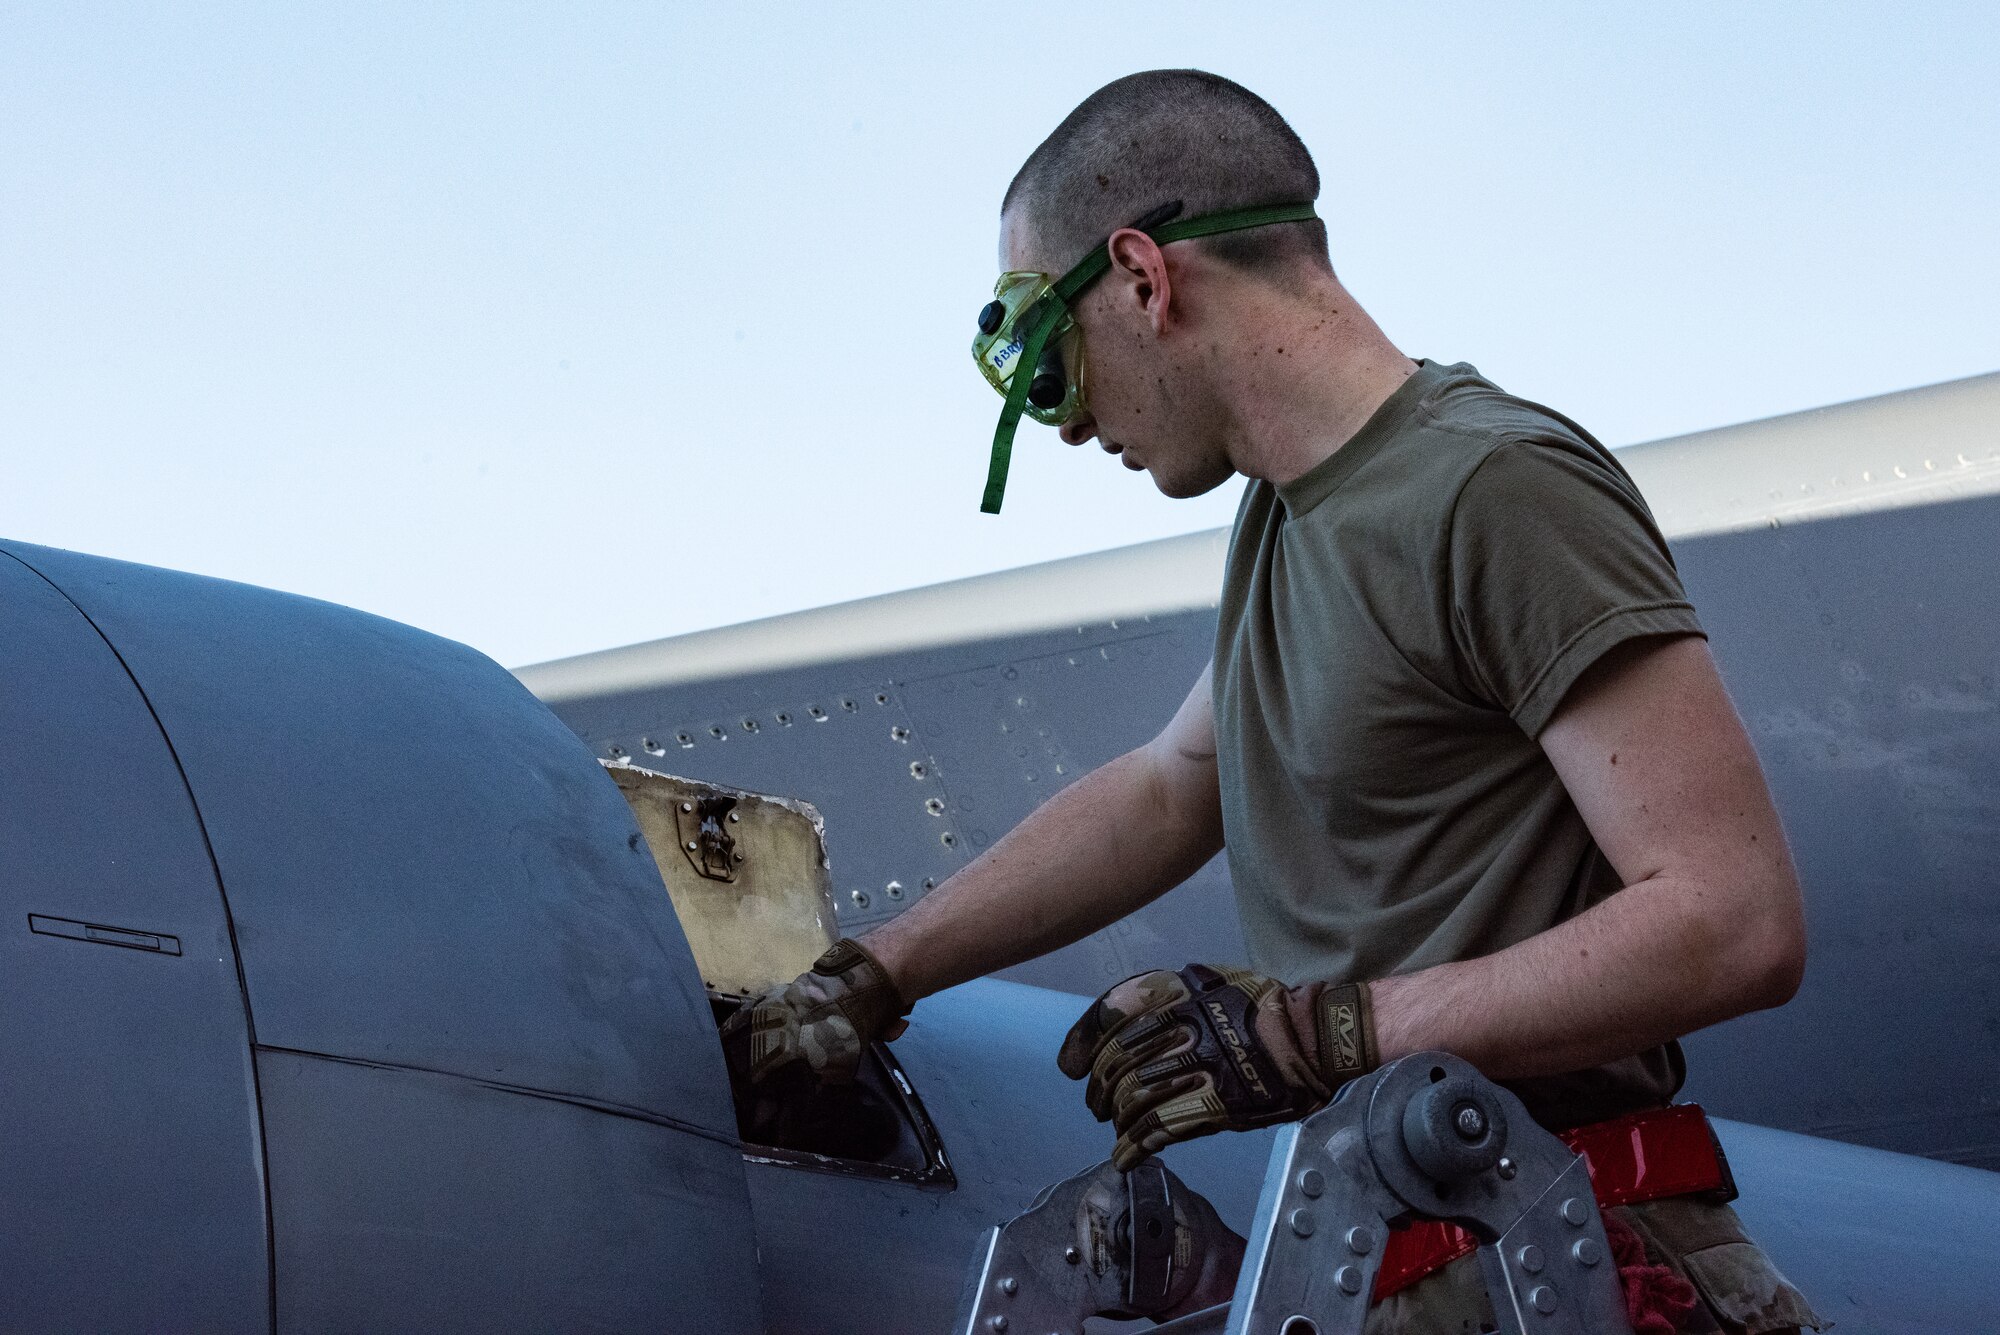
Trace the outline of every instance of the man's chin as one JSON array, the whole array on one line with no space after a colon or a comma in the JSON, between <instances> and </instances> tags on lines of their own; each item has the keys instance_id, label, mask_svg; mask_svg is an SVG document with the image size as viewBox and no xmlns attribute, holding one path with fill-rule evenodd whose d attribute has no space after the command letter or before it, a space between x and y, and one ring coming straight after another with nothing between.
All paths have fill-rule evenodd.
<instances>
[{"instance_id":1,"label":"man's chin","mask_svg":"<svg viewBox=\"0 0 2000 1335\"><path fill-rule=\"evenodd\" d=\"M1234 474L1228 473L1213 477L1204 476L1196 478L1164 475L1156 471L1152 475L1157 489L1169 498L1178 499L1189 499L1203 495L1219 487Z\"/></svg>"}]
</instances>

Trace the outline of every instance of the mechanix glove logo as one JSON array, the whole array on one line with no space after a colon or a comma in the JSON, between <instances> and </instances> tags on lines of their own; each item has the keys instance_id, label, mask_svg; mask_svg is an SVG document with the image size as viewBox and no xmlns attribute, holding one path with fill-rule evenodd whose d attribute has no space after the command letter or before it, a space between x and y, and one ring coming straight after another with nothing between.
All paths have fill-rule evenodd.
<instances>
[{"instance_id":1,"label":"mechanix glove logo","mask_svg":"<svg viewBox=\"0 0 2000 1335\"><path fill-rule=\"evenodd\" d=\"M1360 1074L1370 1068L1365 1061L1359 1001L1349 994L1357 992L1353 987L1325 988L1320 997L1319 1035L1321 1071L1337 1074Z\"/></svg>"}]
</instances>

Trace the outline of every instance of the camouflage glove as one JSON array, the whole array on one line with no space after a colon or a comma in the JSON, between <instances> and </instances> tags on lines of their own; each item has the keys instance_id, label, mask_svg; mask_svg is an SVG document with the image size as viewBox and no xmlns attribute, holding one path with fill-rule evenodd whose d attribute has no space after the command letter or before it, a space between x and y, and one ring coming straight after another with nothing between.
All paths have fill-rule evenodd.
<instances>
[{"instance_id":1,"label":"camouflage glove","mask_svg":"<svg viewBox=\"0 0 2000 1335\"><path fill-rule=\"evenodd\" d=\"M901 1018L909 1011L886 972L858 942L844 938L822 955L807 973L745 1005L728 1018L721 1031L725 1055L735 1075L757 1086L782 1069L801 1062L820 1082L853 1082L869 1043L898 1036L905 1026Z\"/></svg>"},{"instance_id":2,"label":"camouflage glove","mask_svg":"<svg viewBox=\"0 0 2000 1335\"><path fill-rule=\"evenodd\" d=\"M1298 1118L1326 1103L1340 1086L1376 1067L1365 987L1311 983L1292 988L1249 971L1192 964L1177 972L1154 970L1126 980L1103 994L1068 1032L1057 1065L1072 1079L1089 1078L1085 1103L1100 1121L1112 1121L1118 1135L1111 1162L1122 1170L1169 1144L1224 1130L1250 1129Z\"/></svg>"}]
</instances>

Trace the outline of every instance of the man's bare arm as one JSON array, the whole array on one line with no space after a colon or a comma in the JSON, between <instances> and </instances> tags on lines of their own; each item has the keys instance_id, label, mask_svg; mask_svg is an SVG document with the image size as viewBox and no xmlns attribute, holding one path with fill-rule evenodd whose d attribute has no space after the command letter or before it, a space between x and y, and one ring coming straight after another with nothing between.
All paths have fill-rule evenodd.
<instances>
[{"instance_id":1,"label":"man's bare arm","mask_svg":"<svg viewBox=\"0 0 2000 1335\"><path fill-rule=\"evenodd\" d=\"M1212 669L1204 672L1173 719L1154 740L1086 775L1043 805L983 855L864 941L907 1002L1025 960L1082 938L1150 902L1192 874L1223 846L1210 685Z\"/></svg>"},{"instance_id":2,"label":"man's bare arm","mask_svg":"<svg viewBox=\"0 0 2000 1335\"><path fill-rule=\"evenodd\" d=\"M1702 640L1690 637L1626 645L1593 667L1572 689L1539 739L1593 835L1627 888L1583 914L1496 954L1375 982L1370 990L1381 1061L1431 1047L1456 1052L1498 1078L1576 1071L1633 1053L1747 1011L1783 1004L1797 990L1805 955L1801 895L1783 833L1754 753Z\"/></svg>"}]
</instances>

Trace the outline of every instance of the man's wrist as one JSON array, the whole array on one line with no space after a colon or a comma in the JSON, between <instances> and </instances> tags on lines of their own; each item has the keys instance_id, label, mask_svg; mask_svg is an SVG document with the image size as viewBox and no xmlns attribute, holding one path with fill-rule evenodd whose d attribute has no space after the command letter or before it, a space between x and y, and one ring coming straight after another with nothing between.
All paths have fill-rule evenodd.
<instances>
[{"instance_id":1,"label":"man's wrist","mask_svg":"<svg viewBox=\"0 0 2000 1335\"><path fill-rule=\"evenodd\" d=\"M891 988L901 1007L900 1014L907 1014L917 1000L926 994L913 985L911 975L914 971L895 933L885 928L879 928L860 938L843 938L865 955Z\"/></svg>"}]
</instances>

